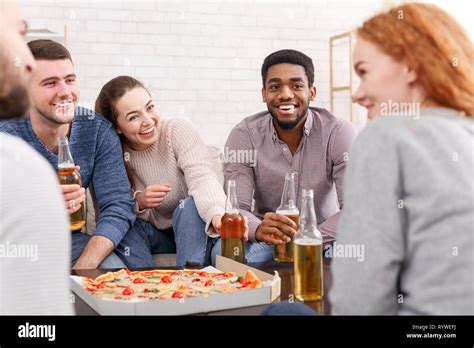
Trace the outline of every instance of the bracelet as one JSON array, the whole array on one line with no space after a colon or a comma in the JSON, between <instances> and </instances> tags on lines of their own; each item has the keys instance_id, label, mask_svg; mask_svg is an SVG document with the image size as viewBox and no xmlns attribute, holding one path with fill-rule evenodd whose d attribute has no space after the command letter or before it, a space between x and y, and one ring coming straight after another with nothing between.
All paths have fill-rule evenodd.
<instances>
[{"instance_id":1,"label":"bracelet","mask_svg":"<svg viewBox=\"0 0 474 348\"><path fill-rule=\"evenodd\" d=\"M133 193L133 197L136 201L136 197L138 193L142 193L144 191L138 190Z\"/></svg>"}]
</instances>

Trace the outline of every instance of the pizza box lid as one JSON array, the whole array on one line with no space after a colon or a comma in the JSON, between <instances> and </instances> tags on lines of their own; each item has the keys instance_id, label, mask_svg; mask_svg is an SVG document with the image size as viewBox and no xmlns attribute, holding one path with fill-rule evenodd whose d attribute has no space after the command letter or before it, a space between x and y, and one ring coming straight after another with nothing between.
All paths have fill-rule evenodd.
<instances>
[{"instance_id":1,"label":"pizza box lid","mask_svg":"<svg viewBox=\"0 0 474 348\"><path fill-rule=\"evenodd\" d=\"M216 262L216 268L212 267L207 267L202 270L209 271L220 271L233 272L240 276L244 276L248 269L254 272L263 284L262 288L245 290L230 294L213 294L206 297L201 296L178 299L155 300L135 299L128 301L109 299L105 299L94 296L83 288L83 277L71 276L71 290L100 315L183 315L201 313L259 305L271 303L280 296L281 280L277 272L273 275L256 269L218 255Z\"/></svg>"}]
</instances>

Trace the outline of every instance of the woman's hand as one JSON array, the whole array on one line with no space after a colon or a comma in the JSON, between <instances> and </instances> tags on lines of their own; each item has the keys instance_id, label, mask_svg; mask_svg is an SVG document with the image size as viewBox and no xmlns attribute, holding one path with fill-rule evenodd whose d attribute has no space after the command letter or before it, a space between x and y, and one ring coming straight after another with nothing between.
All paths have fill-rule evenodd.
<instances>
[{"instance_id":1,"label":"woman's hand","mask_svg":"<svg viewBox=\"0 0 474 348\"><path fill-rule=\"evenodd\" d=\"M212 222L211 223L215 230L220 236L221 232L221 223L222 215L217 215L212 218ZM248 226L248 218L244 216L243 215L244 221L245 230L244 233L244 240L247 241L248 239L248 235L249 231Z\"/></svg>"},{"instance_id":2,"label":"woman's hand","mask_svg":"<svg viewBox=\"0 0 474 348\"><path fill-rule=\"evenodd\" d=\"M136 200L138 203L140 211L147 208L154 208L160 206L166 196L171 190L170 184L158 184L156 185L150 185L146 187L143 191L136 194Z\"/></svg>"}]
</instances>

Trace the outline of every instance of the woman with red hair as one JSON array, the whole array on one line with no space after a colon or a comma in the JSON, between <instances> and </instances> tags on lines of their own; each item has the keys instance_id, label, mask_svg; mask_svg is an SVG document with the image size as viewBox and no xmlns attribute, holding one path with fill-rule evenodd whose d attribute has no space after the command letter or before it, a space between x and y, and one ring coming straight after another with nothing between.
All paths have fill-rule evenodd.
<instances>
[{"instance_id":1,"label":"woman with red hair","mask_svg":"<svg viewBox=\"0 0 474 348\"><path fill-rule=\"evenodd\" d=\"M358 39L353 54L354 69L360 78L360 86L353 96L354 101L367 108L370 122L353 144L350 153L345 185L344 209L339 227L337 244L357 247L361 254L334 258L332 266L334 283L330 296L333 314L474 314L474 281L473 232L474 198L473 171L474 117L474 46L461 26L444 11L433 5L417 3L399 6L369 19L357 30Z\"/></svg>"}]
</instances>

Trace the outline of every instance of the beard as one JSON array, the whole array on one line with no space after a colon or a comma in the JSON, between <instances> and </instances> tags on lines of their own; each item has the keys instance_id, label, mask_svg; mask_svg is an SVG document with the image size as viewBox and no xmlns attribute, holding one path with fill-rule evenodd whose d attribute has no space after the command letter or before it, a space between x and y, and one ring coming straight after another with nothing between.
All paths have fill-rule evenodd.
<instances>
[{"instance_id":1,"label":"beard","mask_svg":"<svg viewBox=\"0 0 474 348\"><path fill-rule=\"evenodd\" d=\"M15 118L25 116L28 112L30 104L30 100L28 90L23 84L17 83L10 90L6 96L0 96L0 120Z\"/></svg>"},{"instance_id":2,"label":"beard","mask_svg":"<svg viewBox=\"0 0 474 348\"><path fill-rule=\"evenodd\" d=\"M308 109L304 110L304 111L297 115L296 119L292 121L283 121L279 120L276 114L269 110L270 114L271 114L274 121L278 126L278 127L282 129L289 130L294 129L297 125L306 115L308 111Z\"/></svg>"}]
</instances>

